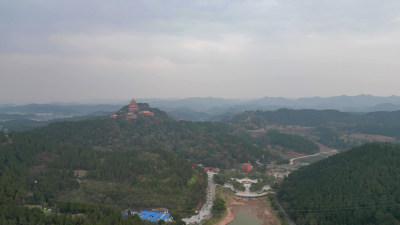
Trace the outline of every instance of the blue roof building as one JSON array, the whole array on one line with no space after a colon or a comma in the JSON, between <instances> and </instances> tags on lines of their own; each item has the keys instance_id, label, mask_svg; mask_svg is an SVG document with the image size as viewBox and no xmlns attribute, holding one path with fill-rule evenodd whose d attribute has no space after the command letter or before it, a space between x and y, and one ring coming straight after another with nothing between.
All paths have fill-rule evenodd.
<instances>
[{"instance_id":1,"label":"blue roof building","mask_svg":"<svg viewBox=\"0 0 400 225\"><path fill-rule=\"evenodd\" d=\"M160 220L166 221L170 219L171 217L171 215L170 214L160 213L152 211L148 211L144 210L146 211L142 211L139 213L136 214L143 220L146 220L152 222L156 222ZM128 216L129 212L129 210L126 210L122 212L122 215L127 216ZM136 213L131 210L130 209L130 214L132 215Z\"/></svg>"}]
</instances>

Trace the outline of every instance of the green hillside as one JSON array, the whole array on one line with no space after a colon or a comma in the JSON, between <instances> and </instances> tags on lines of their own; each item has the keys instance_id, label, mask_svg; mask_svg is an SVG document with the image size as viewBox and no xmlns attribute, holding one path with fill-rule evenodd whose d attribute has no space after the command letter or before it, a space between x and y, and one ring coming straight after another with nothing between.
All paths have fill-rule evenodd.
<instances>
[{"instance_id":1,"label":"green hillside","mask_svg":"<svg viewBox=\"0 0 400 225\"><path fill-rule=\"evenodd\" d=\"M319 151L320 147L313 142L301 136L281 133L280 132L275 130L271 130L266 134L254 138L256 143L261 147L265 147L269 145L277 145L283 147L283 148L288 150L292 150L296 152L308 154L313 154Z\"/></svg>"},{"instance_id":2,"label":"green hillside","mask_svg":"<svg viewBox=\"0 0 400 225\"><path fill-rule=\"evenodd\" d=\"M371 125L394 126L400 126L400 111L386 112L375 112L362 114L358 114L343 112L336 110L324 110L304 109L300 110L284 109L280 109L275 111L249 111L228 116L222 119L223 122L246 124L252 124L257 126L269 124L291 125L310 126L324 126L330 123L334 123L352 125Z\"/></svg>"},{"instance_id":3,"label":"green hillside","mask_svg":"<svg viewBox=\"0 0 400 225\"><path fill-rule=\"evenodd\" d=\"M77 122L67 121L54 123L42 128L24 132L11 132L8 138L0 132L0 210L7 214L11 213L6 207L12 207L22 214L15 217L31 221L29 214L36 212L18 207L40 205L59 209L64 204L78 204L62 213L82 213L86 216L83 221L95 223L99 217L105 220L110 216L123 225L126 221L116 216L120 210L128 208L141 208L166 207L181 214L191 214L196 205L203 200L207 182L206 173L194 164L198 162L215 167L229 168L237 167L239 163L259 160L263 162L280 159L280 157L271 153L258 140L239 135L236 126L218 122L201 122L177 121L169 118L165 112L150 107L146 104L139 104L140 110L147 110L154 113L155 117L147 117L139 114L137 120L125 120L127 106L117 112L118 117L114 119L109 117L97 117ZM314 144L302 137L277 133L267 133L268 143L305 152L316 150ZM53 219L43 214L39 214L34 218L53 221L58 220L65 224L68 218L59 218L52 213ZM100 215L92 218L91 214ZM79 222L71 224L83 224Z\"/></svg>"},{"instance_id":4,"label":"green hillside","mask_svg":"<svg viewBox=\"0 0 400 225\"><path fill-rule=\"evenodd\" d=\"M44 140L21 133L12 133L11 138L12 144L0 145L0 157L1 161L0 168L0 204L30 205L43 204L53 205L60 200L65 201L77 200L85 202L111 206L118 209L124 209L128 207L168 207L172 209L182 208L190 210L204 198L204 191L207 183L205 172L187 161L167 151L153 148L122 150L115 152L95 150L89 147L83 147L58 144L52 144ZM194 179L196 183L189 183L190 179Z\"/></svg>"},{"instance_id":5,"label":"green hillside","mask_svg":"<svg viewBox=\"0 0 400 225\"><path fill-rule=\"evenodd\" d=\"M358 122L359 116L349 113L342 112L335 110L316 110L310 109L298 110L284 109L280 109L275 111L249 111L237 114L231 116L225 117L222 121L231 123L252 124L257 126L269 124L291 125L310 126L320 126L325 125L329 122L346 123L353 123Z\"/></svg>"},{"instance_id":6,"label":"green hillside","mask_svg":"<svg viewBox=\"0 0 400 225\"><path fill-rule=\"evenodd\" d=\"M292 173L282 184L277 195L282 204L291 217L298 225L309 224L317 224L321 225L330 224L350 224L354 225L361 224L400 224L400 146L377 144L366 144L359 147L317 162L309 166Z\"/></svg>"},{"instance_id":7,"label":"green hillside","mask_svg":"<svg viewBox=\"0 0 400 225\"><path fill-rule=\"evenodd\" d=\"M7 142L7 140L6 136L4 132L0 131L0 144L2 144L6 142Z\"/></svg>"},{"instance_id":8,"label":"green hillside","mask_svg":"<svg viewBox=\"0 0 400 225\"><path fill-rule=\"evenodd\" d=\"M249 130L259 130L281 128L281 132L285 133L289 132L289 125L298 129L298 134L309 138L328 147L343 150L358 146L362 144L377 141L400 142L400 111L386 112L356 113L341 112L336 110L316 110L306 109L302 110L281 109L274 111L249 111L225 117L221 121L233 124ZM377 135L373 137L366 135L362 136L361 134Z\"/></svg>"},{"instance_id":9,"label":"green hillside","mask_svg":"<svg viewBox=\"0 0 400 225\"><path fill-rule=\"evenodd\" d=\"M37 135L41 137L61 143L66 143L90 146L95 146L100 149L107 150L119 150L129 148L137 148L150 147L166 149L186 158L211 166L216 167L229 168L243 162L254 161L262 158L267 162L280 157L273 155L268 151L262 149L254 145L249 141L236 136L232 135L233 127L227 124L216 122L202 122L178 121L168 118L165 112L151 108L146 104L140 104L139 107L145 110L149 110L155 113L155 118L148 118L140 117L136 120L132 120L126 121L123 115L126 113L127 108L125 107L118 112L119 117L115 120L107 117L96 118L78 122L63 122L50 124L49 126L29 132L32 135Z\"/></svg>"}]
</instances>

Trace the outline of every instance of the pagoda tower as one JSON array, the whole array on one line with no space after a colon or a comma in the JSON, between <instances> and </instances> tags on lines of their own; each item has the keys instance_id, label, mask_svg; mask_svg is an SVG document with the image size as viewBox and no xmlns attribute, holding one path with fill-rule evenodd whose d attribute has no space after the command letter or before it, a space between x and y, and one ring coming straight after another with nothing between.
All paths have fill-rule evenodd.
<instances>
[{"instance_id":1,"label":"pagoda tower","mask_svg":"<svg viewBox=\"0 0 400 225\"><path fill-rule=\"evenodd\" d=\"M136 101L133 99L132 99L130 103L128 108L129 112L136 113L134 112L139 111L139 108Z\"/></svg>"},{"instance_id":2,"label":"pagoda tower","mask_svg":"<svg viewBox=\"0 0 400 225\"><path fill-rule=\"evenodd\" d=\"M128 113L126 115L126 119L128 120L132 119L136 119L137 117L136 112L140 110L139 109L137 102L133 99L132 99L128 107Z\"/></svg>"}]
</instances>

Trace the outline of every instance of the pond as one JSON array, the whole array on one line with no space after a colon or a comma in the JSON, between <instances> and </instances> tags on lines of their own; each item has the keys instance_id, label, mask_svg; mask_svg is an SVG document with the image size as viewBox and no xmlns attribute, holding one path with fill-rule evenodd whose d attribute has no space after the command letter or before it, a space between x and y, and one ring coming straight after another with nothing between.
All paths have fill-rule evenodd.
<instances>
[{"instance_id":1,"label":"pond","mask_svg":"<svg viewBox=\"0 0 400 225\"><path fill-rule=\"evenodd\" d=\"M230 223L227 225L244 225L242 224L249 225L259 225L263 224L263 221L257 218L255 212L252 211L251 208L245 207L241 207L243 208L240 208L238 213L235 215L235 219Z\"/></svg>"}]
</instances>

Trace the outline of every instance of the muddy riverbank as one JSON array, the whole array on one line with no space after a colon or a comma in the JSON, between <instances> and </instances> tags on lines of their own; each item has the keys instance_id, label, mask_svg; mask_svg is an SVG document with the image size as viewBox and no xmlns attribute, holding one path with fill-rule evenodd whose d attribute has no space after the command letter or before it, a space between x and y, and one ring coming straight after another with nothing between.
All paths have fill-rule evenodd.
<instances>
[{"instance_id":1,"label":"muddy riverbank","mask_svg":"<svg viewBox=\"0 0 400 225\"><path fill-rule=\"evenodd\" d=\"M271 211L267 203L265 198L243 198L235 196L232 196L232 200L227 207L227 216L221 221L216 225L227 225L231 223L231 222L235 220L235 216L239 213L239 211L244 209L247 210L251 210L255 217L259 220L263 221L262 225L271 225L269 224L279 225L280 223L278 219ZM248 223L247 225L252 225Z\"/></svg>"}]
</instances>

